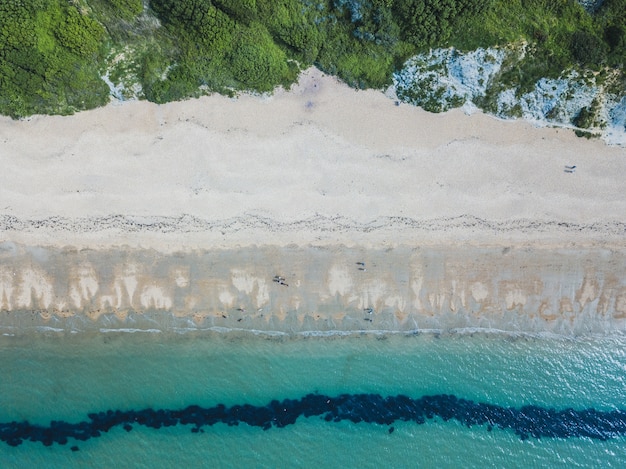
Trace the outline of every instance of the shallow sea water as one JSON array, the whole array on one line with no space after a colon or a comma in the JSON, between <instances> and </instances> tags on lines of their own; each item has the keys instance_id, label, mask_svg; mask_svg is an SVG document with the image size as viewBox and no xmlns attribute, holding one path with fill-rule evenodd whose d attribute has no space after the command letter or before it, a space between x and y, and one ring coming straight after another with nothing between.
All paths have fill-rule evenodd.
<instances>
[{"instance_id":1,"label":"shallow sea water","mask_svg":"<svg viewBox=\"0 0 626 469\"><path fill-rule=\"evenodd\" d=\"M348 337L271 337L237 333L136 333L45 335L0 338L0 423L27 421L33 424L49 425L52 419L75 423L88 420L87 414L109 410L181 409L191 405L207 406L249 404L264 407L274 399L300 399L310 393L329 395L370 393L385 396L403 394L413 398L446 394L480 403L516 407L535 405L543 408L609 411L626 408L626 336L571 338L478 333L399 335L356 335ZM119 426L86 441L69 440L65 445L26 441L15 447L0 441L0 467L150 467L626 467L626 437L618 436L604 441L585 437L521 439L513 430L476 425L469 428L457 420L427 419L424 424L398 420L391 425L327 421L321 416L299 417L295 424L265 430L242 423L233 427L220 422L194 433L190 424L154 429L135 424L130 432Z\"/></svg>"}]
</instances>

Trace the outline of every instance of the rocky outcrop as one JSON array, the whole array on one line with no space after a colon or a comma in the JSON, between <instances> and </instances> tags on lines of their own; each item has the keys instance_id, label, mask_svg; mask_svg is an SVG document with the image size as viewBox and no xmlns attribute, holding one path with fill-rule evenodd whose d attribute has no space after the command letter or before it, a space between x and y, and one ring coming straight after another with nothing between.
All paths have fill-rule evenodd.
<instances>
[{"instance_id":1,"label":"rocky outcrop","mask_svg":"<svg viewBox=\"0 0 626 469\"><path fill-rule=\"evenodd\" d=\"M596 72L571 70L565 71L557 78L541 78L529 89L522 89L518 83L506 83L503 72L513 64L522 60L526 54L526 44L501 48L478 49L470 52L461 52L455 49L437 49L414 57L407 61L402 69L394 75L394 85L396 93L400 100L422 107L430 112L441 112L462 106L469 114L478 108L499 118L510 119L523 118L538 126L554 126L570 128L584 136L599 136L609 144L626 146L626 90L620 85L623 75L617 71Z\"/></svg>"}]
</instances>

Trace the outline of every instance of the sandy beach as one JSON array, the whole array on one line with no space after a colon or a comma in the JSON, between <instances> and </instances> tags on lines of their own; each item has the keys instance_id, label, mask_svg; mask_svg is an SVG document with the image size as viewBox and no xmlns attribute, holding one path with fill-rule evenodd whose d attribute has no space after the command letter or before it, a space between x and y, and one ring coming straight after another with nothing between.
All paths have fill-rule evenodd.
<instances>
[{"instance_id":1,"label":"sandy beach","mask_svg":"<svg viewBox=\"0 0 626 469\"><path fill-rule=\"evenodd\" d=\"M378 91L356 91L311 68L293 89L268 96L210 97L158 106L147 102L113 103L105 108L69 116L35 116L23 122L0 118L0 250L0 297L5 327L22 327L26 310L37 324L54 324L80 315L122 326L129 316L146 313L189 317L206 326L205 318L227 316L268 307L275 318L248 327L285 330L270 321L304 323L306 315L322 313L338 329L369 327L368 316L378 310L393 319L381 328L512 326L541 330L543 324L578 324L577 318L594 317L595 328L623 329L626 312L626 197L626 150L577 137L571 132L454 111L436 115L405 105ZM310 285L277 293L272 278L285 272ZM356 262L369 255L372 262L386 267L361 282ZM507 324L483 320L497 311L511 311L533 320L521 321L503 314ZM478 320L414 322L414 317L440 317L452 314ZM320 258L306 254L307 249L324 250ZM358 313L359 327L344 320ZM194 294L182 294L187 285L193 285ZM240 252L252 255L246 266Z\"/></svg>"}]
</instances>

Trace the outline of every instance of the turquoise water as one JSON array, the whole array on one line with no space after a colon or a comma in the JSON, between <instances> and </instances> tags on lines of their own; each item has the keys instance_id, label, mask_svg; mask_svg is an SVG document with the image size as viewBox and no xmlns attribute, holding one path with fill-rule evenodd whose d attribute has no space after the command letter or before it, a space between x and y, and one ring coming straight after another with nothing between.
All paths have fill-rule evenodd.
<instances>
[{"instance_id":1,"label":"turquoise water","mask_svg":"<svg viewBox=\"0 0 626 469\"><path fill-rule=\"evenodd\" d=\"M388 396L402 394L415 398L449 393L479 403L516 407L534 405L547 408L609 411L626 408L626 337L571 338L473 334L273 338L231 333L191 334L112 333L108 334L0 338L0 422L23 421L47 426L53 419L74 423L87 420L87 414L109 410L180 409L192 405L204 406L248 404L264 406L274 399L297 399L314 392L326 395L370 393ZM260 467L517 467L626 467L626 439L622 436L604 441L586 438L521 438L512 431L479 425L468 428L458 421L435 418L422 423L395 421L391 427L374 423L328 422L318 416L300 417L294 425L266 430L243 423L233 427L218 423L194 434L186 425L155 429L135 425L129 433L119 426L96 438L50 446L28 441L16 447L0 442L0 467Z\"/></svg>"}]
</instances>

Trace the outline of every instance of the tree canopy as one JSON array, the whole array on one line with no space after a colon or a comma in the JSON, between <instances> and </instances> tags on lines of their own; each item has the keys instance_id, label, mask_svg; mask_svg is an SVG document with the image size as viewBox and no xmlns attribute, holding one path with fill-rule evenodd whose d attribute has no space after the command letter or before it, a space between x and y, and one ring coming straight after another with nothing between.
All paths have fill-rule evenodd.
<instances>
[{"instance_id":1,"label":"tree canopy","mask_svg":"<svg viewBox=\"0 0 626 469\"><path fill-rule=\"evenodd\" d=\"M64 113L101 105L108 101L108 87L102 82L96 66L101 57L100 50L105 31L99 22L65 1L57 0L16 0L0 3L0 92L0 112L16 117L27 115L36 112L44 113L51 112Z\"/></svg>"}]
</instances>

